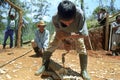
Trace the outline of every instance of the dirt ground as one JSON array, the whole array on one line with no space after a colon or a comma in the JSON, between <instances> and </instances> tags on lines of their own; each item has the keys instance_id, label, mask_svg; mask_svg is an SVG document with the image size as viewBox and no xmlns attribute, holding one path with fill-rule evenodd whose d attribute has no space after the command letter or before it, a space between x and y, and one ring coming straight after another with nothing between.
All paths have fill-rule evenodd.
<instances>
[{"instance_id":1,"label":"dirt ground","mask_svg":"<svg viewBox=\"0 0 120 80\"><path fill-rule=\"evenodd\" d=\"M45 80L41 78L41 74L40 76L35 76L34 74L36 70L40 67L41 63L41 57L33 57L34 53L30 45L26 45L28 46L24 46L21 48L16 48L8 49L10 48L2 49L2 46L0 46L0 80ZM111 56L111 53L103 50L96 51L88 50L88 68L87 68L90 75L92 79L93 80L120 80L120 56ZM80 70L79 63L79 59L75 51L70 51L65 57L65 66L70 68L74 71L78 72L79 74ZM60 64L62 64L62 63L61 55L66 51L62 50L59 50L59 49L55 51L52 57L52 59ZM14 61L11 61L12 60Z\"/></svg>"}]
</instances>

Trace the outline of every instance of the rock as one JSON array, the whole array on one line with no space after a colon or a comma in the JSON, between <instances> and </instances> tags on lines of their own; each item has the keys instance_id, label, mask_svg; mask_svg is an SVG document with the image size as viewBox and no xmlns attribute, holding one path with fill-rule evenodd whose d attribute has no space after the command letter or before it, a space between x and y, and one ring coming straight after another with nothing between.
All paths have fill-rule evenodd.
<instances>
[{"instance_id":1,"label":"rock","mask_svg":"<svg viewBox=\"0 0 120 80\"><path fill-rule=\"evenodd\" d=\"M3 74L7 73L6 70L2 69L0 69L0 75Z\"/></svg>"},{"instance_id":2,"label":"rock","mask_svg":"<svg viewBox=\"0 0 120 80\"><path fill-rule=\"evenodd\" d=\"M8 52L10 53L6 53L9 55L15 54L12 52Z\"/></svg>"},{"instance_id":3,"label":"rock","mask_svg":"<svg viewBox=\"0 0 120 80\"><path fill-rule=\"evenodd\" d=\"M66 80L84 80L80 77L76 76L69 75L71 76L63 76L63 79Z\"/></svg>"},{"instance_id":4,"label":"rock","mask_svg":"<svg viewBox=\"0 0 120 80\"><path fill-rule=\"evenodd\" d=\"M12 77L10 75L6 74L7 79L11 79Z\"/></svg>"}]
</instances>

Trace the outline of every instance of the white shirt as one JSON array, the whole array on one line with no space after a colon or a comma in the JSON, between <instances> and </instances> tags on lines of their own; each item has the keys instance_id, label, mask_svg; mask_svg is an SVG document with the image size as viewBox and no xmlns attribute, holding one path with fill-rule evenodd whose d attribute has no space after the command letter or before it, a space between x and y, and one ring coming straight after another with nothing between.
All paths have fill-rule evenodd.
<instances>
[{"instance_id":1,"label":"white shirt","mask_svg":"<svg viewBox=\"0 0 120 80\"><path fill-rule=\"evenodd\" d=\"M48 30L46 30L42 33L38 30L36 30L35 35L35 41L40 49L44 48L44 49L48 48L49 40L49 36L50 34Z\"/></svg>"},{"instance_id":2,"label":"white shirt","mask_svg":"<svg viewBox=\"0 0 120 80\"><path fill-rule=\"evenodd\" d=\"M113 22L111 25L114 28L114 27L118 27L118 28L115 33L120 33L120 24L117 23L117 22ZM119 27L118 26L119 26Z\"/></svg>"}]
</instances>

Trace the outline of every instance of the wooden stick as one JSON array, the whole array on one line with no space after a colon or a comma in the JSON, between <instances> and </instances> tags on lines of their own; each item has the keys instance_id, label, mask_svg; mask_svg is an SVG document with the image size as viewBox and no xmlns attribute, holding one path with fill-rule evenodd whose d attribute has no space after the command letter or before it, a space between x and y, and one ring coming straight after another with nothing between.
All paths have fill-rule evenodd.
<instances>
[{"instance_id":1,"label":"wooden stick","mask_svg":"<svg viewBox=\"0 0 120 80\"><path fill-rule=\"evenodd\" d=\"M0 68L1 68L5 66L13 61L17 60L17 59L22 57L26 55L27 54L32 51L32 49L19 56L5 63L1 65L0 64Z\"/></svg>"},{"instance_id":2,"label":"wooden stick","mask_svg":"<svg viewBox=\"0 0 120 80\"><path fill-rule=\"evenodd\" d=\"M91 41L90 36L88 34L88 39L90 46L91 50L93 50L92 44Z\"/></svg>"},{"instance_id":3,"label":"wooden stick","mask_svg":"<svg viewBox=\"0 0 120 80\"><path fill-rule=\"evenodd\" d=\"M109 52L111 48L112 36L112 26L110 26L110 30L109 41L108 50Z\"/></svg>"},{"instance_id":4,"label":"wooden stick","mask_svg":"<svg viewBox=\"0 0 120 80\"><path fill-rule=\"evenodd\" d=\"M7 2L13 7L19 11L19 10L22 11L22 9L18 6L17 6L9 0L4 0Z\"/></svg>"},{"instance_id":5,"label":"wooden stick","mask_svg":"<svg viewBox=\"0 0 120 80\"><path fill-rule=\"evenodd\" d=\"M107 15L106 21L105 32L105 50L109 51L108 50L108 45L109 33L109 17L108 19L109 15L108 13Z\"/></svg>"}]
</instances>

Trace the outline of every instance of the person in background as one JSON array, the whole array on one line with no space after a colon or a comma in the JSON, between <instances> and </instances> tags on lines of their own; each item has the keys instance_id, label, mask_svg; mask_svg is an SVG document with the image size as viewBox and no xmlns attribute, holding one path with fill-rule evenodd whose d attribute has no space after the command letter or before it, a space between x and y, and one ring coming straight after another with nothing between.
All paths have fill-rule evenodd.
<instances>
[{"instance_id":1,"label":"person in background","mask_svg":"<svg viewBox=\"0 0 120 80\"><path fill-rule=\"evenodd\" d=\"M99 25L103 27L103 35L102 46L104 50L105 48L105 38L106 26L106 21L108 13L107 12L104 8L100 8L99 12L98 12L97 16L98 20L97 18Z\"/></svg>"},{"instance_id":2,"label":"person in background","mask_svg":"<svg viewBox=\"0 0 120 80\"><path fill-rule=\"evenodd\" d=\"M117 16L116 17L116 21L112 23L111 22L112 32L112 39L111 37L112 41L111 43L112 47L111 45L112 54L113 56L118 55L120 55L119 51L120 47L120 15L119 15Z\"/></svg>"},{"instance_id":3,"label":"person in background","mask_svg":"<svg viewBox=\"0 0 120 80\"><path fill-rule=\"evenodd\" d=\"M37 29L38 28L35 33L35 38L36 39L32 40L31 44L32 42L32 46L36 54L36 57L39 57L43 55L43 52L47 50L49 43L49 37L50 35L48 30L44 28L46 27L46 25L44 21L41 20L37 25Z\"/></svg>"},{"instance_id":4,"label":"person in background","mask_svg":"<svg viewBox=\"0 0 120 80\"><path fill-rule=\"evenodd\" d=\"M84 42L84 38L87 37L88 37L88 32L86 22L84 18L82 10L80 10L76 9L76 6L72 2L68 0L65 0L61 2L60 3L58 6L58 10L57 14L52 17L52 21L55 27L56 31L56 33L54 39L50 44L48 47L48 48L44 53L43 58L42 65L39 70L35 72L35 75L38 75L42 73L46 70L48 70L50 61L50 58L52 54L59 46L62 40L63 43L64 41L64 44L68 44L69 46L69 39L71 39L75 40L76 44L76 51L77 51L80 62L81 72L81 76L82 76L84 80L91 80L91 79L87 71L87 59L88 57ZM69 51L69 48L64 48L68 50L66 51Z\"/></svg>"},{"instance_id":5,"label":"person in background","mask_svg":"<svg viewBox=\"0 0 120 80\"><path fill-rule=\"evenodd\" d=\"M101 25L105 25L106 21L106 19L107 13L105 9L101 8L98 13L97 15L98 19L97 19L99 24Z\"/></svg>"},{"instance_id":6,"label":"person in background","mask_svg":"<svg viewBox=\"0 0 120 80\"><path fill-rule=\"evenodd\" d=\"M8 17L7 20L7 26L5 32L3 45L3 49L5 49L6 45L6 40L7 42L8 37L10 37L10 48L14 47L13 46L13 42L14 38L13 40L14 36L14 32L15 26L16 12L16 9L15 12L15 16L13 13L12 15L11 9L12 11L12 6L9 11Z\"/></svg>"}]
</instances>

